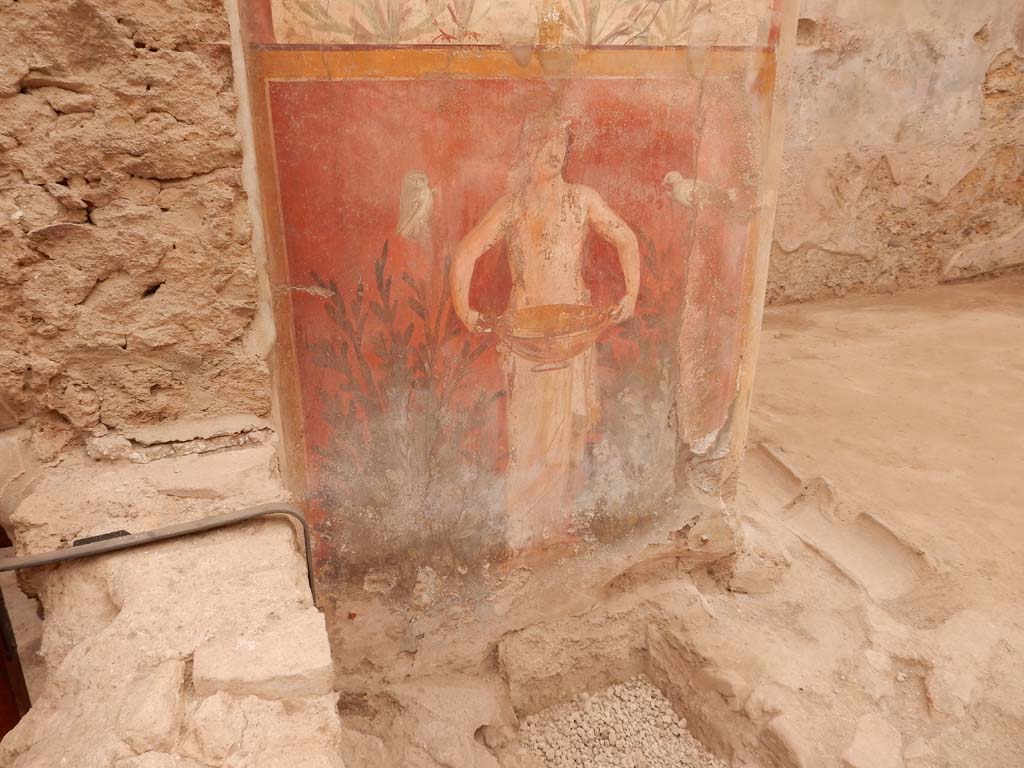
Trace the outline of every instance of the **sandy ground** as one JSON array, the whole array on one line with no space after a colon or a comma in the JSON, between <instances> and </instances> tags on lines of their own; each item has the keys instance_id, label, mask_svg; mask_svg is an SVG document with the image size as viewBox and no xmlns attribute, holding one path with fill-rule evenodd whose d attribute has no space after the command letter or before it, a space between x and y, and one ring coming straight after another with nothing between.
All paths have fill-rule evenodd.
<instances>
[{"instance_id":1,"label":"sandy ground","mask_svg":"<svg viewBox=\"0 0 1024 768\"><path fill-rule=\"evenodd\" d=\"M784 446L792 463L827 478L850 506L867 510L909 538L932 558L943 575L941 589L919 591L905 606L911 619L931 623L966 606L995 615L1015 604L1012 618L1024 621L1024 327L1024 276L926 290L894 296L854 298L768 310L751 421L751 440Z\"/></svg>"},{"instance_id":2,"label":"sandy ground","mask_svg":"<svg viewBox=\"0 0 1024 768\"><path fill-rule=\"evenodd\" d=\"M863 591L856 617L831 637L823 631L819 639L838 647L864 632L862 652L897 677L895 689L882 674L860 686L874 695L876 708L900 730L910 766L1019 766L1024 760L1024 524L1024 276L887 296L863 297L770 309L766 316L751 425L751 447L741 496L755 496L763 508L776 503L775 517L834 571ZM802 603L807 596L790 574L778 591ZM824 613L804 604L800 620L811 626ZM801 482L797 502L787 501L790 480Z\"/></svg>"}]
</instances>

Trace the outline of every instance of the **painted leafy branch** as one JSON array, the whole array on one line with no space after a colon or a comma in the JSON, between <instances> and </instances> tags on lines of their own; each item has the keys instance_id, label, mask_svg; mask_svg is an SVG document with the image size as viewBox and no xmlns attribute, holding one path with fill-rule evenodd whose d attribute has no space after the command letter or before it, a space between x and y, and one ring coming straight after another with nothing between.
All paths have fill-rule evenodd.
<instances>
[{"instance_id":1,"label":"painted leafy branch","mask_svg":"<svg viewBox=\"0 0 1024 768\"><path fill-rule=\"evenodd\" d=\"M640 33L638 37L649 37L649 43L660 45L678 45L688 42L690 31L695 20L700 14L709 11L711 0L671 0L663 3L659 13L654 15L648 28Z\"/></svg>"},{"instance_id":2,"label":"painted leafy branch","mask_svg":"<svg viewBox=\"0 0 1024 768\"><path fill-rule=\"evenodd\" d=\"M295 0L295 6L308 20L309 26L314 30L352 36L352 28L331 15L327 7L317 0Z\"/></svg>"},{"instance_id":3,"label":"painted leafy branch","mask_svg":"<svg viewBox=\"0 0 1024 768\"><path fill-rule=\"evenodd\" d=\"M486 16L488 10L486 5L475 0L450 0L446 4L440 18L435 20L438 33L434 40L435 42L458 43L475 42L481 40L481 35L471 29L476 25Z\"/></svg>"},{"instance_id":4,"label":"painted leafy branch","mask_svg":"<svg viewBox=\"0 0 1024 768\"><path fill-rule=\"evenodd\" d=\"M484 458L495 454L494 411L503 392L474 391L464 385L474 365L494 341L469 336L454 312L446 279L435 299L419 279L405 271L395 282L389 260L389 246L386 241L374 265L373 284L358 283L346 293L334 281L312 276L327 296L323 307L336 332L309 344L314 365L330 373L318 393L322 418L327 426L325 442L316 449L325 468L320 497L326 508L343 511L349 533L364 520L364 530L353 538L382 545L381 537L392 537L391 551L405 532L407 543L433 537L440 542L479 541L470 533L489 523L478 518L494 509L493 488L497 477Z\"/></svg>"},{"instance_id":5,"label":"painted leafy branch","mask_svg":"<svg viewBox=\"0 0 1024 768\"><path fill-rule=\"evenodd\" d=\"M568 0L565 8L564 19L569 32L580 45L590 46L620 44L632 34L641 14L652 5L657 5L651 0L635 3L624 0Z\"/></svg>"},{"instance_id":6,"label":"painted leafy branch","mask_svg":"<svg viewBox=\"0 0 1024 768\"><path fill-rule=\"evenodd\" d=\"M359 43L371 43L391 45L410 42L435 29L438 20L445 8L443 0L353 0L349 17L346 21L319 0L296 0L295 7L306 17L312 29L344 35Z\"/></svg>"},{"instance_id":7,"label":"painted leafy branch","mask_svg":"<svg viewBox=\"0 0 1024 768\"><path fill-rule=\"evenodd\" d=\"M291 0L292 6L311 29L343 37L353 42L391 45L421 41L432 34L434 42L461 44L478 42L483 39L478 29L490 11L490 0L345 0L337 10L326 0ZM710 8L710 0L565 0L561 16L571 43L584 46L621 45L678 45L686 42L695 19Z\"/></svg>"},{"instance_id":8,"label":"painted leafy branch","mask_svg":"<svg viewBox=\"0 0 1024 768\"><path fill-rule=\"evenodd\" d=\"M567 0L563 19L571 36L577 44L585 46L648 44L672 45L684 42L695 18L710 6L710 0Z\"/></svg>"}]
</instances>

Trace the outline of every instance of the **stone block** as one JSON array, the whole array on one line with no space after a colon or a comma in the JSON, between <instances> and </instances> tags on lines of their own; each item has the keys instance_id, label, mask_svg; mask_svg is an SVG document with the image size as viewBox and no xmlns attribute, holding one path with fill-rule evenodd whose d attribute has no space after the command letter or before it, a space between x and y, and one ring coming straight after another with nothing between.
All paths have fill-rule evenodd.
<instances>
[{"instance_id":1,"label":"stone block","mask_svg":"<svg viewBox=\"0 0 1024 768\"><path fill-rule=\"evenodd\" d=\"M312 696L328 693L332 689L333 668L323 615L311 608L285 617L257 632L213 639L197 648L194 655L193 679L196 693L203 697L221 691L238 695L253 695L270 699Z\"/></svg>"},{"instance_id":2,"label":"stone block","mask_svg":"<svg viewBox=\"0 0 1024 768\"><path fill-rule=\"evenodd\" d=\"M28 429L22 428L4 430L0 436L0 519L6 526L10 513L31 489L32 485L39 475L39 469L31 450Z\"/></svg>"},{"instance_id":3,"label":"stone block","mask_svg":"<svg viewBox=\"0 0 1024 768\"><path fill-rule=\"evenodd\" d=\"M144 694L127 698L120 711L119 724L120 736L137 752L167 750L176 742L183 712L182 689L184 678L184 661L171 659L160 664L149 672L137 678L133 687Z\"/></svg>"},{"instance_id":4,"label":"stone block","mask_svg":"<svg viewBox=\"0 0 1024 768\"><path fill-rule=\"evenodd\" d=\"M796 722L791 716L783 714L774 718L760 735L761 745L770 759L770 763L778 768L813 768L817 763L813 760L809 748L803 739Z\"/></svg>"},{"instance_id":5,"label":"stone block","mask_svg":"<svg viewBox=\"0 0 1024 768\"><path fill-rule=\"evenodd\" d=\"M0 430L5 430L15 427L20 423L16 412L13 406L8 403L4 397L0 394Z\"/></svg>"},{"instance_id":6,"label":"stone block","mask_svg":"<svg viewBox=\"0 0 1024 768\"><path fill-rule=\"evenodd\" d=\"M765 594L772 590L792 563L788 553L768 524L761 521L747 520L742 523L740 529L741 547L738 552L729 585L731 591L749 594Z\"/></svg>"},{"instance_id":7,"label":"stone block","mask_svg":"<svg viewBox=\"0 0 1024 768\"><path fill-rule=\"evenodd\" d=\"M290 768L345 768L345 764L340 756L327 751L301 747L299 748L285 748L252 756L245 758L245 762L228 762L224 764L224 768L282 768L286 766Z\"/></svg>"},{"instance_id":8,"label":"stone block","mask_svg":"<svg viewBox=\"0 0 1024 768\"><path fill-rule=\"evenodd\" d=\"M755 722L763 722L769 720L785 711L787 703L787 692L782 688L767 682L755 688L748 698L744 705L744 711L748 718Z\"/></svg>"},{"instance_id":9,"label":"stone block","mask_svg":"<svg viewBox=\"0 0 1024 768\"><path fill-rule=\"evenodd\" d=\"M484 726L500 727L504 723L511 723L515 715L504 705L501 687L481 680L462 676L447 676L441 681L428 680L397 686L392 690L400 703L412 735L411 741L418 749L403 756L405 763L414 760L416 752L421 751L435 764L457 768L500 768L497 760L474 736Z\"/></svg>"},{"instance_id":10,"label":"stone block","mask_svg":"<svg viewBox=\"0 0 1024 768\"><path fill-rule=\"evenodd\" d=\"M246 723L244 715L236 703L236 699L222 692L218 692L201 703L190 718L190 728L206 762L219 763L225 760L240 744Z\"/></svg>"},{"instance_id":11,"label":"stone block","mask_svg":"<svg viewBox=\"0 0 1024 768\"><path fill-rule=\"evenodd\" d=\"M750 685L744 679L741 674L734 670L714 668L695 669L694 680L699 689L713 690L723 697L729 708L735 711L740 711L743 707L751 693Z\"/></svg>"},{"instance_id":12,"label":"stone block","mask_svg":"<svg viewBox=\"0 0 1024 768\"><path fill-rule=\"evenodd\" d=\"M338 736L339 751L348 765L363 768L389 768L393 764L382 741L378 737L351 729L342 727Z\"/></svg>"},{"instance_id":13,"label":"stone block","mask_svg":"<svg viewBox=\"0 0 1024 768\"><path fill-rule=\"evenodd\" d=\"M902 737L900 731L885 719L875 714L866 714L859 719L853 741L842 756L842 768L903 768L904 764L902 753Z\"/></svg>"},{"instance_id":14,"label":"stone block","mask_svg":"<svg viewBox=\"0 0 1024 768\"><path fill-rule=\"evenodd\" d=\"M592 690L606 684L609 668L624 679L641 672L644 664L644 626L635 607L631 610L619 611L602 608L583 615L546 623L539 623L505 635L498 643L498 660L501 671L508 683L510 696L517 712L524 714L533 713L557 703L560 690Z\"/></svg>"}]
</instances>

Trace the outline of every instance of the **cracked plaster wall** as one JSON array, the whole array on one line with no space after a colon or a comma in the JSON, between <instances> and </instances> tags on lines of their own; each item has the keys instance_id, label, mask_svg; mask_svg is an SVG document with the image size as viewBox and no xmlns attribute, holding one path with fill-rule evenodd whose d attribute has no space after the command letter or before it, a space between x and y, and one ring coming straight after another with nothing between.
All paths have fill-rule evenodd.
<instances>
[{"instance_id":1,"label":"cracked plaster wall","mask_svg":"<svg viewBox=\"0 0 1024 768\"><path fill-rule=\"evenodd\" d=\"M103 532L114 520L147 527L277 497L281 492L267 441L271 387L258 330L257 269L243 184L229 35L223 6L215 0L0 0L0 431L21 424L36 459L53 462L84 442L92 456L137 463L129 474L123 465L99 474L94 464L70 462L44 481L16 516L20 545L46 549L84 534ZM806 0L791 88L790 127L768 295L775 303L864 290L888 290L1001 271L1021 262L1024 150L1020 124L1024 104L1024 21L1017 0L852 3ZM293 755L292 725L276 711L265 716L280 730L281 744L248 743L256 729L213 733L204 721L245 721L262 705L241 688L199 696L189 661L207 642L232 638L243 613L248 634L267 631L262 619L284 603L290 614L305 615L309 607L293 539L283 528L247 528L245 550L232 532L163 550L173 578L142 552L63 568L36 586L49 608L46 660L54 686L0 753L11 765L52 765L59 742L79 744L79 759L117 761L118 765L253 765L256 753ZM135 674L157 661L182 703L160 717L161 728L122 723L131 692L118 677L99 695L83 683L87 672L129 660ZM292 713L317 731L309 745L336 731L334 700L318 685L283 696L305 709ZM284 575L272 605L239 605L233 594L246 594L248 553L266 547L270 574ZM180 457L161 474L150 460L253 443L233 454L223 476ZM183 592L194 599L215 584L226 593L224 616L205 600L155 614L132 594L147 594L153 606ZM168 640L150 659L135 658L137 626ZM116 491L147 499L143 510L99 503ZM12 468L17 451L0 438L0 470ZM64 631L95 619L95 637L69 636ZM88 506L90 518L63 519L52 511ZM72 599L96 583L101 600ZM229 715L204 718L204 711L225 707ZM8 477L0 471L0 508Z\"/></svg>"},{"instance_id":2,"label":"cracked plaster wall","mask_svg":"<svg viewBox=\"0 0 1024 768\"><path fill-rule=\"evenodd\" d=\"M862 292L884 292L1004 272L1024 265L1024 9L1017 0L986 0L969 4L952 0L874 0L848 4L833 0L802 0L790 90L788 130L768 286L768 302L781 303Z\"/></svg>"},{"instance_id":3,"label":"cracked plaster wall","mask_svg":"<svg viewBox=\"0 0 1024 768\"><path fill-rule=\"evenodd\" d=\"M0 346L0 522L12 530L19 554L52 550L79 538L122 528L137 532L287 497L277 467L266 351L272 339L261 323L257 259L243 174L228 14L221 0L0 0ZM20 574L20 587L39 600L45 613L39 650L32 660L46 675L27 716L0 743L0 765L27 768L58 765L203 768L211 766L343 768L332 664L322 615L313 607L297 532L281 520L266 521Z\"/></svg>"},{"instance_id":4,"label":"cracked plaster wall","mask_svg":"<svg viewBox=\"0 0 1024 768\"><path fill-rule=\"evenodd\" d=\"M90 1L3 0L0 13L0 283L0 429L31 421L35 451L45 460L55 458L65 446L115 430L126 432L150 423L243 413L267 415L271 399L269 375L252 328L257 309L257 272L252 252L250 219L241 179L242 152L235 121L236 106L227 15L218 0L160 2L148 0Z\"/></svg>"}]
</instances>

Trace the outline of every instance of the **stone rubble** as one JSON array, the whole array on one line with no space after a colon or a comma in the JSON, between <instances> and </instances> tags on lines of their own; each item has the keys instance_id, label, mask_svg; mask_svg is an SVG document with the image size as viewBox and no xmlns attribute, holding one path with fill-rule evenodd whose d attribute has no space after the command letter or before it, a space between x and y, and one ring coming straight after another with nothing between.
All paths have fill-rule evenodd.
<instances>
[{"instance_id":1,"label":"stone rubble","mask_svg":"<svg viewBox=\"0 0 1024 768\"><path fill-rule=\"evenodd\" d=\"M552 768L725 768L725 764L706 750L686 729L686 722L678 716L662 693L642 675L594 694L585 693L566 703L560 704L524 719L520 733L520 740L542 765Z\"/></svg>"}]
</instances>

